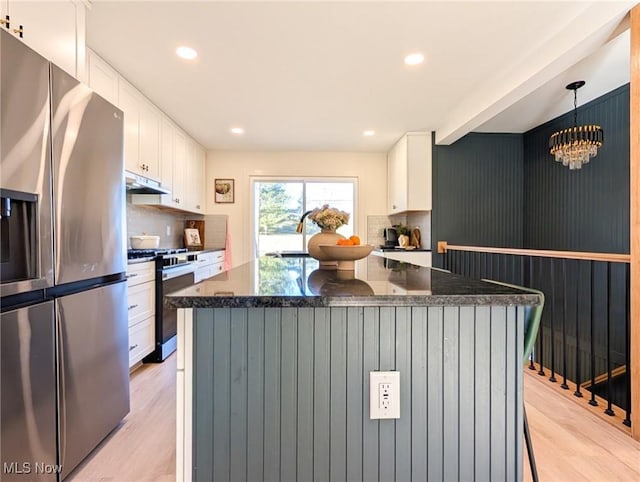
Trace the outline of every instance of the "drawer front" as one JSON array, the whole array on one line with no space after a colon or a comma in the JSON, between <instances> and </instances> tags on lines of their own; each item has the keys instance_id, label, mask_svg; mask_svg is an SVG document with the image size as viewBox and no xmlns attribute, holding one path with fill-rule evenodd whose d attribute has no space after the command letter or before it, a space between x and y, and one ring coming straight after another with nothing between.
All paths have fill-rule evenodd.
<instances>
[{"instance_id":1,"label":"drawer front","mask_svg":"<svg viewBox=\"0 0 640 482\"><path fill-rule=\"evenodd\" d=\"M223 249L222 251L218 251L211 253L213 254L213 258L212 259L214 263L223 262L224 262L225 255L225 251Z\"/></svg>"},{"instance_id":2,"label":"drawer front","mask_svg":"<svg viewBox=\"0 0 640 482\"><path fill-rule=\"evenodd\" d=\"M194 273L194 283L197 283L211 276L210 271L211 270L210 266L205 266L197 269Z\"/></svg>"},{"instance_id":3,"label":"drawer front","mask_svg":"<svg viewBox=\"0 0 640 482\"><path fill-rule=\"evenodd\" d=\"M202 253L198 255L198 263L203 266L206 265L212 264L216 261L214 261L216 252L205 252L207 253Z\"/></svg>"},{"instance_id":4,"label":"drawer front","mask_svg":"<svg viewBox=\"0 0 640 482\"><path fill-rule=\"evenodd\" d=\"M151 261L151 262L131 264L127 266L127 271L126 275L128 288L139 284L151 281L155 281L155 262Z\"/></svg>"},{"instance_id":5,"label":"drawer front","mask_svg":"<svg viewBox=\"0 0 640 482\"><path fill-rule=\"evenodd\" d=\"M210 276L214 276L224 271L224 263L222 262L221 262L214 264L211 268L211 272Z\"/></svg>"},{"instance_id":6,"label":"drawer front","mask_svg":"<svg viewBox=\"0 0 640 482\"><path fill-rule=\"evenodd\" d=\"M155 341L154 318L151 317L129 328L129 367L142 360L145 356L153 351Z\"/></svg>"},{"instance_id":7,"label":"drawer front","mask_svg":"<svg viewBox=\"0 0 640 482\"><path fill-rule=\"evenodd\" d=\"M129 326L132 326L142 320L152 316L155 314L155 282L148 282L146 283L134 286L128 289L127 304Z\"/></svg>"},{"instance_id":8,"label":"drawer front","mask_svg":"<svg viewBox=\"0 0 640 482\"><path fill-rule=\"evenodd\" d=\"M224 262L225 252L224 250L221 251L209 252L198 254L198 260L199 266L205 266L213 264L220 262Z\"/></svg>"}]
</instances>

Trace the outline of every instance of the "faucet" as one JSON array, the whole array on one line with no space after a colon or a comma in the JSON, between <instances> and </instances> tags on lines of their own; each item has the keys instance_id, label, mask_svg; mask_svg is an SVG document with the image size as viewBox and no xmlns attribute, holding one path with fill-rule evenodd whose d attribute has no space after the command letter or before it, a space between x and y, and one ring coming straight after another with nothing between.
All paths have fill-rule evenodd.
<instances>
[{"instance_id":1,"label":"faucet","mask_svg":"<svg viewBox=\"0 0 640 482\"><path fill-rule=\"evenodd\" d=\"M309 210L302 215L300 219L296 229L296 233L302 233L305 219L309 214L313 212L312 210Z\"/></svg>"}]
</instances>

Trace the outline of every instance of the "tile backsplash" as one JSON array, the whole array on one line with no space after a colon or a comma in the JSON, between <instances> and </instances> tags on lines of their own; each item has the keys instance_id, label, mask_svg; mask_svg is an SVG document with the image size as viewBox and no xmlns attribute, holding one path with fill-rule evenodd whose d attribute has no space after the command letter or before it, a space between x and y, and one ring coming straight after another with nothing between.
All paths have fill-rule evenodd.
<instances>
[{"instance_id":1,"label":"tile backsplash","mask_svg":"<svg viewBox=\"0 0 640 482\"><path fill-rule=\"evenodd\" d=\"M416 211L407 213L389 216L385 215L373 215L367 216L367 243L376 246L385 244L384 235L384 228L390 227L397 224L403 224L408 226L412 229L417 227L420 231L421 237L421 248L431 249L431 211Z\"/></svg>"},{"instance_id":2,"label":"tile backsplash","mask_svg":"<svg viewBox=\"0 0 640 482\"><path fill-rule=\"evenodd\" d=\"M130 242L129 237L135 235L156 235L160 236L159 248L169 248L184 247L183 232L186 219L202 219L203 216L184 214L149 206L135 205L130 202L129 196L127 196L126 214L127 216L127 247L130 248Z\"/></svg>"},{"instance_id":3,"label":"tile backsplash","mask_svg":"<svg viewBox=\"0 0 640 482\"><path fill-rule=\"evenodd\" d=\"M126 214L127 218L127 247L130 248L130 242L129 237L133 235L156 235L160 236L159 248L179 248L184 247L183 231L188 220L205 220L205 248L216 249L225 249L226 235L227 215L202 215L182 213L152 206L135 205L130 202L131 197L127 196Z\"/></svg>"},{"instance_id":4,"label":"tile backsplash","mask_svg":"<svg viewBox=\"0 0 640 482\"><path fill-rule=\"evenodd\" d=\"M204 215L205 225L205 248L214 249L224 249L226 244L227 215Z\"/></svg>"}]
</instances>

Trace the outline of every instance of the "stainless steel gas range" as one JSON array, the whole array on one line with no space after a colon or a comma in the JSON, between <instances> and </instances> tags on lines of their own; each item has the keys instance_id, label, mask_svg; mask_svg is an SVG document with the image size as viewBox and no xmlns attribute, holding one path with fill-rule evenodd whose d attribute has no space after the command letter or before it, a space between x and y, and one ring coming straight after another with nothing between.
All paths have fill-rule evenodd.
<instances>
[{"instance_id":1,"label":"stainless steel gas range","mask_svg":"<svg viewBox=\"0 0 640 482\"><path fill-rule=\"evenodd\" d=\"M133 250L128 250L128 258L130 262L134 260L155 262L155 348L153 352L144 358L143 362L162 362L176 349L177 343L176 337L177 333L177 309L165 306L163 301L165 295L179 290L194 284L194 273L196 268L198 255L183 248L177 249Z\"/></svg>"}]
</instances>

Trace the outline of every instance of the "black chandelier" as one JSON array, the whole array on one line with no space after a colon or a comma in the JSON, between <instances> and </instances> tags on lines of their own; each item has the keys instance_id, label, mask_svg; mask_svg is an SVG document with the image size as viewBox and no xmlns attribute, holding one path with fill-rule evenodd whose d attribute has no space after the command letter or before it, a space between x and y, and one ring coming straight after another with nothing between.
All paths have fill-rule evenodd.
<instances>
[{"instance_id":1,"label":"black chandelier","mask_svg":"<svg viewBox=\"0 0 640 482\"><path fill-rule=\"evenodd\" d=\"M574 91L574 127L565 129L554 133L550 138L549 143L550 153L555 156L555 160L572 170L581 168L583 164L589 163L590 158L597 156L597 149L603 145L603 131L599 125L577 125L577 90L585 85L585 81L576 81L567 85L566 89Z\"/></svg>"}]
</instances>

